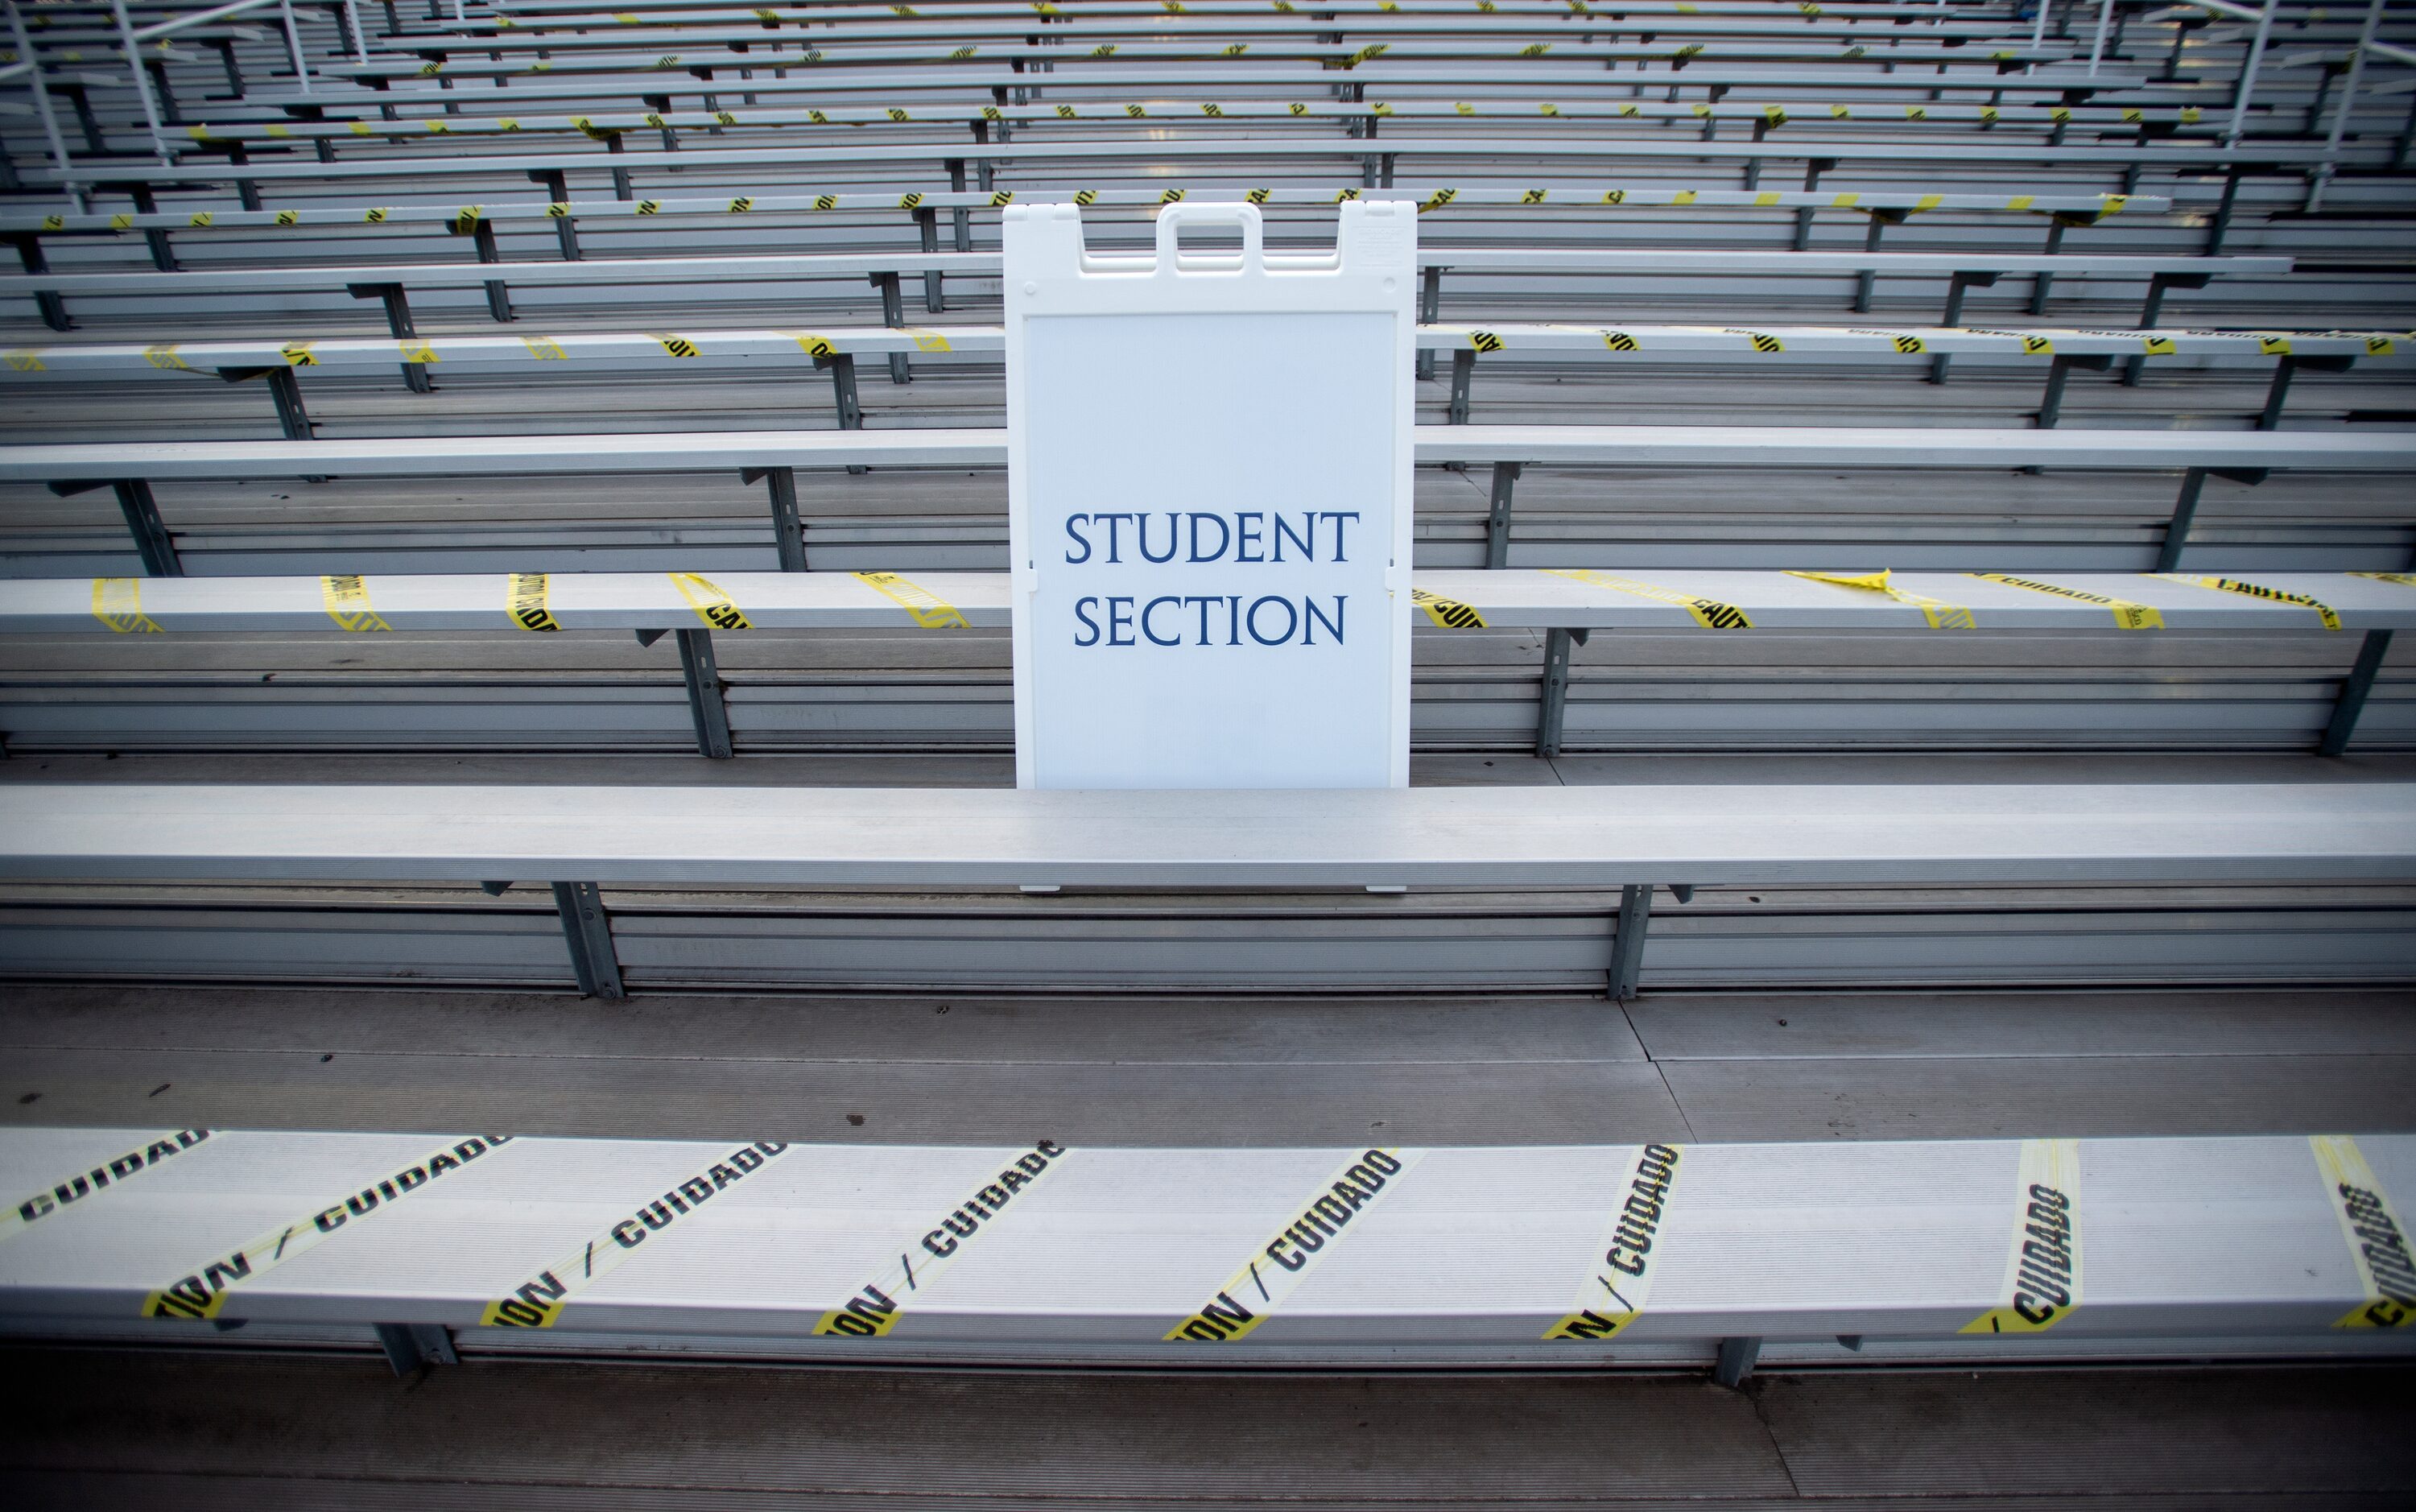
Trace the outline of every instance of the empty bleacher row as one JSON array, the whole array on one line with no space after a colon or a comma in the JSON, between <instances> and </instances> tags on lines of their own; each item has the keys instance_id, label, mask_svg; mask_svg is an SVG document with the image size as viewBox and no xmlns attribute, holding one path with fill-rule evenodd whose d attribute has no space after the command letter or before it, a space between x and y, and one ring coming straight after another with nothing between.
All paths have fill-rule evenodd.
<instances>
[{"instance_id":1,"label":"empty bleacher row","mask_svg":"<svg viewBox=\"0 0 2416 1512\"><path fill-rule=\"evenodd\" d=\"M0 297L0 972L24 994L30 1067L0 1164L34 1195L191 1124L161 1172L0 1233L0 1330L26 1337L379 1349L400 1368L491 1353L1192 1365L1213 1333L1254 1364L1561 1365L1569 1317L1593 1365L1809 1365L2404 1354L2395 1253L2341 1240L2407 1196L2407 987L2416 980L2416 291L2413 18L2394 7L1466 2L778 5L562 0L263 6L123 44L180 8L12 5L38 69L0 70L0 231L19 254ZM1012 792L1000 210L1073 200L1095 247L1135 246L1167 203L1256 203L1273 245L1327 245L1336 203L1382 197L1419 207L1413 787L1396 794ZM436 1025L456 992L464 1062L536 1033L517 993L580 993L601 1025L863 994L905 1026L878 1052L701 1030L706 1071L623 1070L575 1035L446 1088L327 1081L345 1015ZM2006 1022L2058 1023L2086 989L2176 1005L2108 1070L1939 1093L1925 1058L2001 1057ZM1701 1171L1671 1202L1658 1285L1608 1315L1576 1272L1639 1158ZM2017 1182L2076 1187L2089 1262L2073 1327L2016 1309ZM1655 1066L1659 1030L1600 1085L1577 1071L1727 995L1744 1005L1725 1103ZM1234 1292L1337 1180L1355 1230L1292 1294ZM925 1307L891 1308L967 1174L984 1236ZM787 1097L812 1057L918 1066L895 1101ZM56 1047L51 1013L194 1060L108 1068ZM1916 1020L1802 1052L1774 1045L1827 1004ZM1045 1194L982 1198L999 1143L1073 1168ZM922 1031L954 1005L1029 1030L989 1060ZM1412 1096L1332 1039L1348 1021L1441 1081ZM612 1278L563 1288L559 1261L637 1214ZM843 1257L767 1283L767 1256L810 1231ZM1799 1098L1801 1123L1740 1136L1719 1109ZM1179 1220L1130 1199L1128 1168L1192 1193ZM375 1223L325 1205L413 1169ZM1280 481L1241 455L1200 460L1254 495ZM2195 1258L2246 1225L2256 1244L2218 1278ZM1666 1099L1669 1131L1587 1122ZM299 1213L310 1258L259 1263ZM1776 1194L1839 1189L1828 1217ZM2100 1117L2124 1074L2137 1120ZM647 1123L672 1084L694 1116Z\"/></svg>"}]
</instances>

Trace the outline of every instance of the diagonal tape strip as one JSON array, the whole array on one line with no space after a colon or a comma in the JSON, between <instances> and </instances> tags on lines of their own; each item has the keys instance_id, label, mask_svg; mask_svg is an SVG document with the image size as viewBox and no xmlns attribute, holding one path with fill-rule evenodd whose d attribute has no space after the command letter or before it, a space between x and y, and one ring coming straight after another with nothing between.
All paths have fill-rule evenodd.
<instances>
[{"instance_id":1,"label":"diagonal tape strip","mask_svg":"<svg viewBox=\"0 0 2416 1512\"><path fill-rule=\"evenodd\" d=\"M1545 569L1548 574L1684 608L1703 627L1714 629L1752 628L1752 622L1742 609L1720 601L1623 577L1582 568L1577 569Z\"/></svg>"},{"instance_id":2,"label":"diagonal tape strip","mask_svg":"<svg viewBox=\"0 0 2416 1512\"><path fill-rule=\"evenodd\" d=\"M2364 1301L2333 1325L2344 1328L2400 1328L2416 1322L2416 1261L2411 1261L2408 1240L2388 1193L2350 1136L2310 1136L2310 1145L2364 1292Z\"/></svg>"},{"instance_id":3,"label":"diagonal tape strip","mask_svg":"<svg viewBox=\"0 0 2416 1512\"><path fill-rule=\"evenodd\" d=\"M706 627L716 629L747 629L753 627L749 620L724 590L702 575L691 573L670 573L669 578Z\"/></svg>"},{"instance_id":4,"label":"diagonal tape strip","mask_svg":"<svg viewBox=\"0 0 2416 1512\"><path fill-rule=\"evenodd\" d=\"M672 1228L714 1198L786 1152L786 1142L763 1141L737 1148L636 1208L564 1260L535 1274L506 1296L489 1303L479 1317L483 1326L547 1328L557 1323L569 1300L617 1268L655 1233Z\"/></svg>"},{"instance_id":5,"label":"diagonal tape strip","mask_svg":"<svg viewBox=\"0 0 2416 1512\"><path fill-rule=\"evenodd\" d=\"M142 1315L150 1318L216 1319L234 1287L314 1248L350 1222L388 1207L509 1142L510 1136L468 1136L442 1147L315 1212L263 1233L234 1251L213 1258L190 1274L146 1297Z\"/></svg>"},{"instance_id":6,"label":"diagonal tape strip","mask_svg":"<svg viewBox=\"0 0 2416 1512\"><path fill-rule=\"evenodd\" d=\"M2310 596L2222 576L2201 576L2175 573L2156 573L2151 575L2163 580L2273 601L2302 606L2315 610L2327 629L2336 632L2342 628L2338 615L2333 609Z\"/></svg>"},{"instance_id":7,"label":"diagonal tape strip","mask_svg":"<svg viewBox=\"0 0 2416 1512\"><path fill-rule=\"evenodd\" d=\"M1972 613L1969 607L1956 605L1894 586L1889 569L1862 574L1789 570L1787 575L1883 594L1895 601L1923 610L1930 628L1967 630L1976 627Z\"/></svg>"},{"instance_id":8,"label":"diagonal tape strip","mask_svg":"<svg viewBox=\"0 0 2416 1512\"><path fill-rule=\"evenodd\" d=\"M2152 607L2109 596L2032 580L1994 573L1971 573L1975 578L2027 590L2105 606L2110 610L2118 626L2126 630L2159 629L2164 627L2161 613Z\"/></svg>"},{"instance_id":9,"label":"diagonal tape strip","mask_svg":"<svg viewBox=\"0 0 2416 1512\"><path fill-rule=\"evenodd\" d=\"M920 627L927 628L969 628L968 622L956 607L896 572L853 572L854 578L905 608Z\"/></svg>"},{"instance_id":10,"label":"diagonal tape strip","mask_svg":"<svg viewBox=\"0 0 2416 1512\"><path fill-rule=\"evenodd\" d=\"M1654 1244L1667 1219L1683 1157L1682 1147L1648 1143L1639 1150L1601 1238L1599 1263L1578 1289L1572 1310L1542 1336L1548 1341L1603 1341L1615 1337L1645 1311L1658 1265L1653 1257Z\"/></svg>"},{"instance_id":11,"label":"diagonal tape strip","mask_svg":"<svg viewBox=\"0 0 2416 1512\"><path fill-rule=\"evenodd\" d=\"M1999 1305L1959 1329L1962 1334L2038 1333L2050 1328L2077 1309L2082 1301L2081 1227L2079 1220L2079 1143L2078 1140L2024 1140L2018 1164L2015 1217Z\"/></svg>"},{"instance_id":12,"label":"diagonal tape strip","mask_svg":"<svg viewBox=\"0 0 2416 1512\"><path fill-rule=\"evenodd\" d=\"M1070 1151L1045 1139L1020 1154L933 1226L901 1249L898 1262L868 1281L838 1308L824 1313L812 1330L817 1336L885 1337L896 1324L913 1295L932 1283L966 1253L972 1241L997 1225L1017 1200L1027 1196L1060 1167ZM925 1253L918 1265L914 1252L917 1247Z\"/></svg>"},{"instance_id":13,"label":"diagonal tape strip","mask_svg":"<svg viewBox=\"0 0 2416 1512\"><path fill-rule=\"evenodd\" d=\"M94 578L91 612L108 628L116 633L164 633L161 627L145 613L141 605L141 580L132 578Z\"/></svg>"},{"instance_id":14,"label":"diagonal tape strip","mask_svg":"<svg viewBox=\"0 0 2416 1512\"><path fill-rule=\"evenodd\" d=\"M1300 1206L1293 1217L1208 1301L1164 1335L1166 1341L1229 1342L1247 1337L1277 1310L1328 1250L1341 1240L1351 1221L1389 1191L1423 1157L1425 1151L1371 1147L1351 1157Z\"/></svg>"},{"instance_id":15,"label":"diagonal tape strip","mask_svg":"<svg viewBox=\"0 0 2416 1512\"><path fill-rule=\"evenodd\" d=\"M321 577L324 602L328 616L346 632L383 632L391 630L391 627L373 608L364 579L358 575L336 575Z\"/></svg>"}]
</instances>

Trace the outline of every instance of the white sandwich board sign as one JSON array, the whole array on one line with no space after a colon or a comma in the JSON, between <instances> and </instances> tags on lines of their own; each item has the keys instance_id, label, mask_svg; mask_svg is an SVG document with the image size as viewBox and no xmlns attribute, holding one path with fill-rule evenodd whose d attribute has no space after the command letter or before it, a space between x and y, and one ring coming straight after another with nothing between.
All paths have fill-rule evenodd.
<instances>
[{"instance_id":1,"label":"white sandwich board sign","mask_svg":"<svg viewBox=\"0 0 2416 1512\"><path fill-rule=\"evenodd\" d=\"M1159 213L1155 254L1089 254L1074 204L1013 204L1004 215L1011 552L1015 576L1014 663L1019 785L1036 788L1290 788L1406 786L1408 775L1415 219L1410 203L1344 203L1333 252L1266 254L1255 204L1171 204ZM1185 227L1239 229L1240 249L1182 249Z\"/></svg>"}]
</instances>

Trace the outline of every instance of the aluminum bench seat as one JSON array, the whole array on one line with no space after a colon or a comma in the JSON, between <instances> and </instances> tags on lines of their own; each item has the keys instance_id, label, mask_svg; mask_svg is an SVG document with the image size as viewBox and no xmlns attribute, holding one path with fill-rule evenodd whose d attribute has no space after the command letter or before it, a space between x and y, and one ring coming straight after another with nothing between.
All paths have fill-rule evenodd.
<instances>
[{"instance_id":1,"label":"aluminum bench seat","mask_svg":"<svg viewBox=\"0 0 2416 1512\"><path fill-rule=\"evenodd\" d=\"M2343 471L2403 471L2416 468L2416 434L2398 432L2232 432L1779 427L1423 426L1415 438L1419 462L1520 462L1542 466L1673 466L1995 468L2037 465L2062 468L2303 468ZM304 476L418 476L450 471L489 475L879 466L1000 466L1005 461L1005 432L994 430L730 431L0 446L0 482Z\"/></svg>"},{"instance_id":2,"label":"aluminum bench seat","mask_svg":"<svg viewBox=\"0 0 2416 1512\"><path fill-rule=\"evenodd\" d=\"M0 784L0 878L27 881L216 880L479 882L494 878L722 885L1361 888L1377 885L1595 889L1689 879L1701 884L1973 884L2416 881L2416 783L1578 788L1524 787L1282 792L1042 792L988 789L742 789L312 784L119 787L24 781Z\"/></svg>"},{"instance_id":3,"label":"aluminum bench seat","mask_svg":"<svg viewBox=\"0 0 2416 1512\"><path fill-rule=\"evenodd\" d=\"M1992 145L1873 138L1855 141L1642 141L1593 137L1336 139L1225 136L1145 141L864 144L817 149L815 159L833 168L939 165L974 158L1002 168L1064 169L1105 162L1315 162L1388 159L1431 173L1446 159L1462 165L1573 163L1603 159L1693 161L1710 164L1801 163L1816 158L1859 168L1876 164L2076 170L2214 173L2227 170L2312 168L2332 159L2322 144L2259 143L2232 148L2170 144L2122 145ZM231 164L131 165L118 173L28 167L21 174L34 184L143 182L155 186L226 183L424 181L438 174L507 175L605 170L622 172L794 165L795 148L708 147L612 154L595 150L370 159L329 163L303 160ZM2340 160L2362 168L2389 160L2389 147L2358 144Z\"/></svg>"},{"instance_id":4,"label":"aluminum bench seat","mask_svg":"<svg viewBox=\"0 0 2416 1512\"><path fill-rule=\"evenodd\" d=\"M1762 189L1640 180L1559 189L1537 201L1530 189L1480 184L1451 188L1448 204L1609 215L1646 208L1835 210L2091 216L2106 214L2111 196L2094 192L1963 192L1955 189ZM497 223L606 218L717 218L788 213L962 211L996 208L998 192L909 187L898 192L843 188L826 194L784 189L776 181L703 198L666 192L642 200L589 198L481 202L476 219ZM377 231L458 225L468 208L457 203L320 205L249 210L237 204L195 204L170 211L83 211L63 203L55 209L0 212L0 233L35 237L160 232L219 234L259 229L343 228L367 237ZM1112 208L1155 207L1173 189L1199 203L1230 203L1263 193L1263 205L1329 208L1341 198L1392 196L1433 203L1442 186L1402 185L1389 190L1280 184L1259 189L1169 182L1146 189L1075 187L1065 193L1092 195L1090 203ZM2164 197L2143 196L2125 201L2134 213L2157 214L2170 207Z\"/></svg>"},{"instance_id":5,"label":"aluminum bench seat","mask_svg":"<svg viewBox=\"0 0 2416 1512\"><path fill-rule=\"evenodd\" d=\"M1872 586L1775 571L1611 567L1418 571L1412 580L1440 630L1487 627L1713 630L1704 614L1729 609L1745 621L1736 628L1780 631L2107 630L2122 627L2112 604L2152 610L2157 629L2281 635L2416 629L2416 575L2231 571L2217 575L1893 572ZM324 633L335 627L378 631L527 631L510 608L526 574L411 575L18 580L0 581L0 634ZM538 573L547 614L562 630L702 628L732 632L914 627L920 619L883 586L886 573ZM917 572L909 581L972 627L1006 627L1011 597L1005 573ZM1678 595L1671 600L1631 591L1627 585ZM342 599L330 598L329 581L345 583Z\"/></svg>"},{"instance_id":6,"label":"aluminum bench seat","mask_svg":"<svg viewBox=\"0 0 2416 1512\"><path fill-rule=\"evenodd\" d=\"M2406 1301L2402 1194L2416 1183L2416 1138L2399 1135L1524 1146L1087 1147L1042 1136L995 1145L797 1144L743 1128L719 1141L589 1140L476 1133L32 1127L0 1132L0 1173L33 1216L12 1242L0 1325L58 1337L206 1347L239 1323L255 1348L381 1338L397 1370L494 1352L768 1351L813 1362L1202 1366L1348 1364L1707 1367L1730 1385L1768 1361L2015 1364L2144 1353L2378 1359L2407 1354Z\"/></svg>"}]
</instances>

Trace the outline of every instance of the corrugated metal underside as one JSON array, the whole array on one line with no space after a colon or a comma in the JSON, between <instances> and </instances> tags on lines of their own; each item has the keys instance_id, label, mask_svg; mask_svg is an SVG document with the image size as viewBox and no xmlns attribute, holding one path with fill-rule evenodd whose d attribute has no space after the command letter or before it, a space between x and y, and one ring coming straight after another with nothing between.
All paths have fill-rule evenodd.
<instances>
[{"instance_id":1,"label":"corrugated metal underside","mask_svg":"<svg viewBox=\"0 0 2416 1512\"><path fill-rule=\"evenodd\" d=\"M1609 963L1619 896L1443 890L1391 895L695 892L607 887L614 945L631 989L660 991L762 989L1164 991L1599 991ZM2416 887L2075 888L1704 889L1686 906L1661 900L1651 924L1642 978L1647 989L1760 986L2400 982L2416 979ZM571 982L560 921L541 883L491 900L469 888L283 886L178 885L173 887L17 885L0 893L0 959L13 977L217 982L333 981L559 988Z\"/></svg>"},{"instance_id":2,"label":"corrugated metal underside","mask_svg":"<svg viewBox=\"0 0 2416 1512\"><path fill-rule=\"evenodd\" d=\"M1667 632L1600 633L1576 656L1564 741L1570 750L2066 749L2310 749L2327 722L2358 637L2108 632L2101 634L2014 632L1850 634ZM0 685L0 733L10 751L675 751L695 748L687 698L670 645L642 648L623 633L572 631L542 638L482 634L12 638ZM739 751L1006 749L1012 746L1012 690L1004 632L853 631L724 634L716 639L734 740ZM1539 631L1420 632L1413 695L1413 742L1422 750L1515 750L1534 746L1543 647ZM2402 671L2416 652L2399 648L2359 724L2360 748L2403 748L2416 741L2416 696Z\"/></svg>"}]
</instances>

